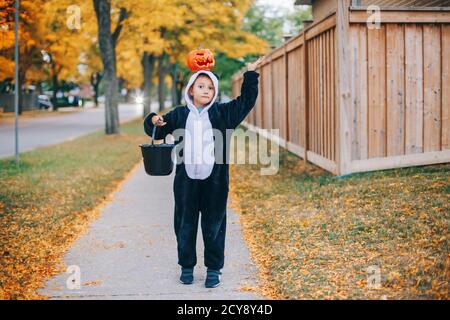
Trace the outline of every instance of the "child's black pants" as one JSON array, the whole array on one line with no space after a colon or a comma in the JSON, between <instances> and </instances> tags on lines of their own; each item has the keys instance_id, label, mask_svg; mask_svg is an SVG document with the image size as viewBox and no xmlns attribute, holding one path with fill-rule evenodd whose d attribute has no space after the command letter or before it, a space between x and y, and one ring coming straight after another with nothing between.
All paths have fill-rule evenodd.
<instances>
[{"instance_id":1,"label":"child's black pants","mask_svg":"<svg viewBox=\"0 0 450 320\"><path fill-rule=\"evenodd\" d=\"M192 179L188 177L183 164L177 166L177 171L175 176L173 188L175 201L174 220L174 227L177 240L178 260L178 264L183 267L193 267L197 264L196 247L197 231L198 227L199 213L200 212L202 234L205 248L204 253L204 263L206 267L216 270L222 269L224 265L224 256L226 225L226 216L227 200L229 188L228 165L216 163L210 176L204 180Z\"/></svg>"}]
</instances>

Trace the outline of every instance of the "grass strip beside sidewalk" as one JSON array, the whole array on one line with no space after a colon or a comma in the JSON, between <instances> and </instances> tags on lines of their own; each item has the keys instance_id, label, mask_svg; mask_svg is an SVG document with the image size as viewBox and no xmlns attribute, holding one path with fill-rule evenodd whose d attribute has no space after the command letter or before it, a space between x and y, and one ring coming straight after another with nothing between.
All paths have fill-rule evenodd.
<instances>
[{"instance_id":1,"label":"grass strip beside sidewalk","mask_svg":"<svg viewBox=\"0 0 450 320\"><path fill-rule=\"evenodd\" d=\"M0 160L0 299L31 299L40 298L35 290L42 287L46 278L65 270L62 261L63 254L70 246L87 228L89 224L98 214L99 205L105 202L126 176L141 160L140 143L148 142L148 137L144 136L141 119L121 124L122 135L105 136L104 129L64 143L38 149L21 154L21 164L17 167L13 158Z\"/></svg>"},{"instance_id":2,"label":"grass strip beside sidewalk","mask_svg":"<svg viewBox=\"0 0 450 320\"><path fill-rule=\"evenodd\" d=\"M230 195L232 206L240 215L245 237L264 284L261 293L270 298L281 299L449 299L450 260L449 255L450 189L450 164L415 167L357 174L344 178L338 178L312 164L305 167L303 160L280 147L280 169L277 175L260 176L260 165L230 165ZM375 283L368 285L368 281L377 279L379 274L380 286Z\"/></svg>"}]
</instances>

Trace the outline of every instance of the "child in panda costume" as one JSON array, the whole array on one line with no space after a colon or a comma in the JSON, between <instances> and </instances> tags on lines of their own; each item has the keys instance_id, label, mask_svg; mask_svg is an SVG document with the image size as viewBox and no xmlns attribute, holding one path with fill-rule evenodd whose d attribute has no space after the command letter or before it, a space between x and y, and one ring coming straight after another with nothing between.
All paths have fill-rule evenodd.
<instances>
[{"instance_id":1,"label":"child in panda costume","mask_svg":"<svg viewBox=\"0 0 450 320\"><path fill-rule=\"evenodd\" d=\"M183 144L182 151L184 158L182 163L177 162L173 188L175 204L174 213L174 227L177 241L178 263L181 267L180 283L191 284L193 280L193 269L197 262L196 251L196 243L199 215L201 211L201 225L204 244L204 261L207 271L205 286L209 288L217 287L220 283L221 270L224 265L224 255L226 224L226 212L229 187L229 169L227 152L229 144L230 129L235 129L245 118L254 106L258 95L258 80L259 74L255 70L264 58L260 58L255 62L248 64L244 77L240 96L226 103L219 103L215 101L218 94L218 79L214 73L208 70L201 70L196 72L191 76L184 93L184 97L187 105L178 106L161 117L153 112L146 116L144 120L144 129L147 135L151 136L153 128L156 124L155 139L162 139L168 134L173 134L178 129L186 129L179 131L186 133L180 135ZM222 139L217 139L212 131L221 132ZM220 153L222 161L216 161ZM176 148L180 145L178 140Z\"/></svg>"}]
</instances>

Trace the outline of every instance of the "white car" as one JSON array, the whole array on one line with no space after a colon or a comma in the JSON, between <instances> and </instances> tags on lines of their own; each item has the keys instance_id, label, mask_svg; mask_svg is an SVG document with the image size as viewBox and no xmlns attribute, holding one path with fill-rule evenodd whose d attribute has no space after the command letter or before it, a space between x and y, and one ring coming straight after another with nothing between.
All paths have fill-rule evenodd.
<instances>
[{"instance_id":1,"label":"white car","mask_svg":"<svg viewBox=\"0 0 450 320\"><path fill-rule=\"evenodd\" d=\"M44 107L45 109L52 108L53 108L53 105L50 99L51 98L46 95L39 95L38 97L38 101L39 109L42 109Z\"/></svg>"}]
</instances>

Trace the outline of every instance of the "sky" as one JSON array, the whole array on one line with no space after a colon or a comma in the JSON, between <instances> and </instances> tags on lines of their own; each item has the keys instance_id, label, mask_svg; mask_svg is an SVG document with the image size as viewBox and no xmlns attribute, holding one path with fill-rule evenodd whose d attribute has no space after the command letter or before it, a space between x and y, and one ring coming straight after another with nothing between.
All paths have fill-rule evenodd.
<instances>
[{"instance_id":1,"label":"sky","mask_svg":"<svg viewBox=\"0 0 450 320\"><path fill-rule=\"evenodd\" d=\"M268 6L272 8L273 10L268 11L266 15L267 16L278 16L282 15L282 12L286 11L291 12L291 13L295 11L294 8L294 4L295 0L256 0L255 4L259 5ZM287 22L286 22L283 27L284 32L287 33L290 28L290 27Z\"/></svg>"},{"instance_id":2,"label":"sky","mask_svg":"<svg viewBox=\"0 0 450 320\"><path fill-rule=\"evenodd\" d=\"M286 9L290 11L294 11L294 4L295 0L256 0L256 4L261 5L265 5L270 6L274 8L274 11L281 9Z\"/></svg>"}]
</instances>

